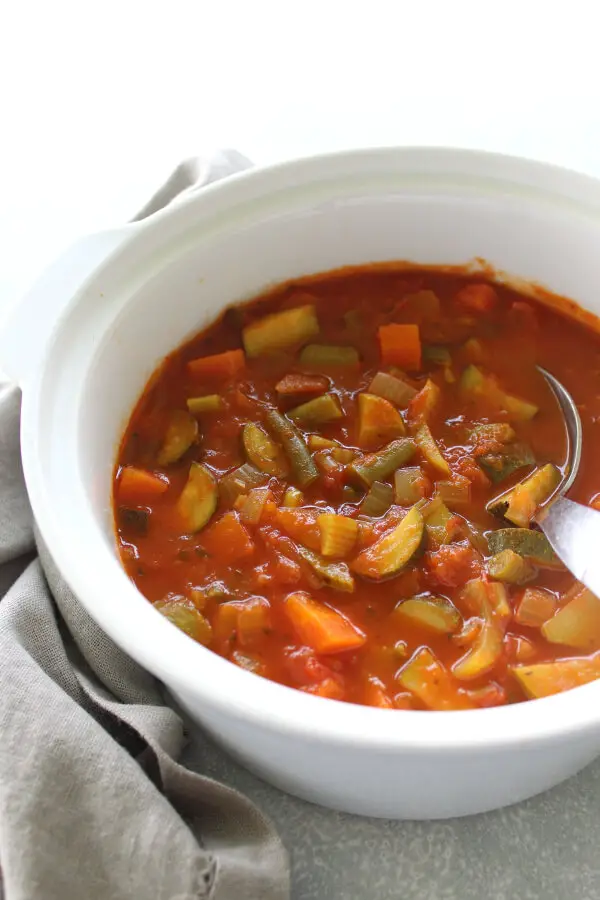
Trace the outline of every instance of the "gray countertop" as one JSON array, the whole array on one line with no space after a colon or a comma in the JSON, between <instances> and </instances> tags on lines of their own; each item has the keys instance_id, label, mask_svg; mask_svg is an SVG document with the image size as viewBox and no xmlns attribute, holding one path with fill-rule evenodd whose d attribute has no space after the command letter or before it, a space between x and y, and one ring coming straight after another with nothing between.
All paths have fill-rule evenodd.
<instances>
[{"instance_id":1,"label":"gray countertop","mask_svg":"<svg viewBox=\"0 0 600 900\"><path fill-rule=\"evenodd\" d=\"M521 804L492 813L467 818L435 822L401 822L355 817L314 806L273 788L235 763L197 728L190 725L192 739L182 762L187 766L236 787L248 795L273 819L291 855L293 900L484 900L599 900L600 891L600 759L578 775L553 790Z\"/></svg>"}]
</instances>

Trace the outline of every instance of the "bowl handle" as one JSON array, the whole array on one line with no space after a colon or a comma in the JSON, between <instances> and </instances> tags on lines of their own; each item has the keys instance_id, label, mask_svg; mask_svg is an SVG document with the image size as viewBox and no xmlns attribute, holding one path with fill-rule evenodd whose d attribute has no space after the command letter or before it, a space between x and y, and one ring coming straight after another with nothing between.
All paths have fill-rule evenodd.
<instances>
[{"instance_id":1,"label":"bowl handle","mask_svg":"<svg viewBox=\"0 0 600 900\"><path fill-rule=\"evenodd\" d=\"M78 240L45 270L25 295L21 297L8 311L0 325L0 374L23 386L29 375L38 364L49 336L64 307L93 271L128 238L135 225L126 225L119 228L87 236Z\"/></svg>"}]
</instances>

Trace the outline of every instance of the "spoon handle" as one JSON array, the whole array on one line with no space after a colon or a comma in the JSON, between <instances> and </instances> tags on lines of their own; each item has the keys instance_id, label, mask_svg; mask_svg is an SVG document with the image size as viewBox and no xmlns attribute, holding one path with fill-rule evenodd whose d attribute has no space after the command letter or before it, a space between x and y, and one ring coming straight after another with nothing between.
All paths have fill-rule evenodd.
<instances>
[{"instance_id":1,"label":"spoon handle","mask_svg":"<svg viewBox=\"0 0 600 900\"><path fill-rule=\"evenodd\" d=\"M553 503L538 523L558 556L564 564L578 580L596 595L600 597L600 512L562 497Z\"/></svg>"}]
</instances>

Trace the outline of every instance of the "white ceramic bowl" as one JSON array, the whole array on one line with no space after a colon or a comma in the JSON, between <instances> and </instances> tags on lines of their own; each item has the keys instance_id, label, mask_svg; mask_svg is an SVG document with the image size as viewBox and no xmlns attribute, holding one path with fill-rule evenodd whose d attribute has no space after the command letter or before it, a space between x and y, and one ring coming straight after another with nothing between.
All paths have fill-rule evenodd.
<instances>
[{"instance_id":1,"label":"white ceramic bowl","mask_svg":"<svg viewBox=\"0 0 600 900\"><path fill-rule=\"evenodd\" d=\"M193 642L154 611L124 574L116 553L110 505L111 479L117 446L134 403L159 360L213 318L225 304L248 297L281 280L352 263L402 259L423 263L454 264L480 257L521 278L537 280L600 314L600 183L582 176L528 161L480 153L438 149L391 149L338 154L249 171L217 184L143 222L85 242L45 280L45 310L25 308L29 345L43 338L45 346L38 364L25 371L17 334L4 336L3 364L19 369L24 389L22 440L25 474L37 523L63 575L100 626L131 656L165 682L180 704L238 759L267 780L308 800L358 814L411 819L460 816L509 804L549 788L580 769L600 753L600 682L554 697L497 709L451 713L386 711L316 698L249 674ZM48 341L42 333L61 295L63 305ZM108 258L81 284L90 267L109 252Z\"/></svg>"}]
</instances>

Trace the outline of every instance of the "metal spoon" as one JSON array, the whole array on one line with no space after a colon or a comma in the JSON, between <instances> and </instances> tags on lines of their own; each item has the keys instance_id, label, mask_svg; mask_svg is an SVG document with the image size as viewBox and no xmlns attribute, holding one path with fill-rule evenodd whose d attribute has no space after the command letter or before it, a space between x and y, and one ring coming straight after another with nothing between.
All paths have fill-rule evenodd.
<instances>
[{"instance_id":1,"label":"metal spoon","mask_svg":"<svg viewBox=\"0 0 600 900\"><path fill-rule=\"evenodd\" d=\"M568 460L563 478L554 495L554 499L535 516L534 522L544 533L557 555L573 575L596 595L600 597L600 512L570 500L564 496L574 482L580 465L582 445L582 428L579 413L573 399L561 382L545 369L538 367L556 397L564 418L568 441Z\"/></svg>"}]
</instances>

